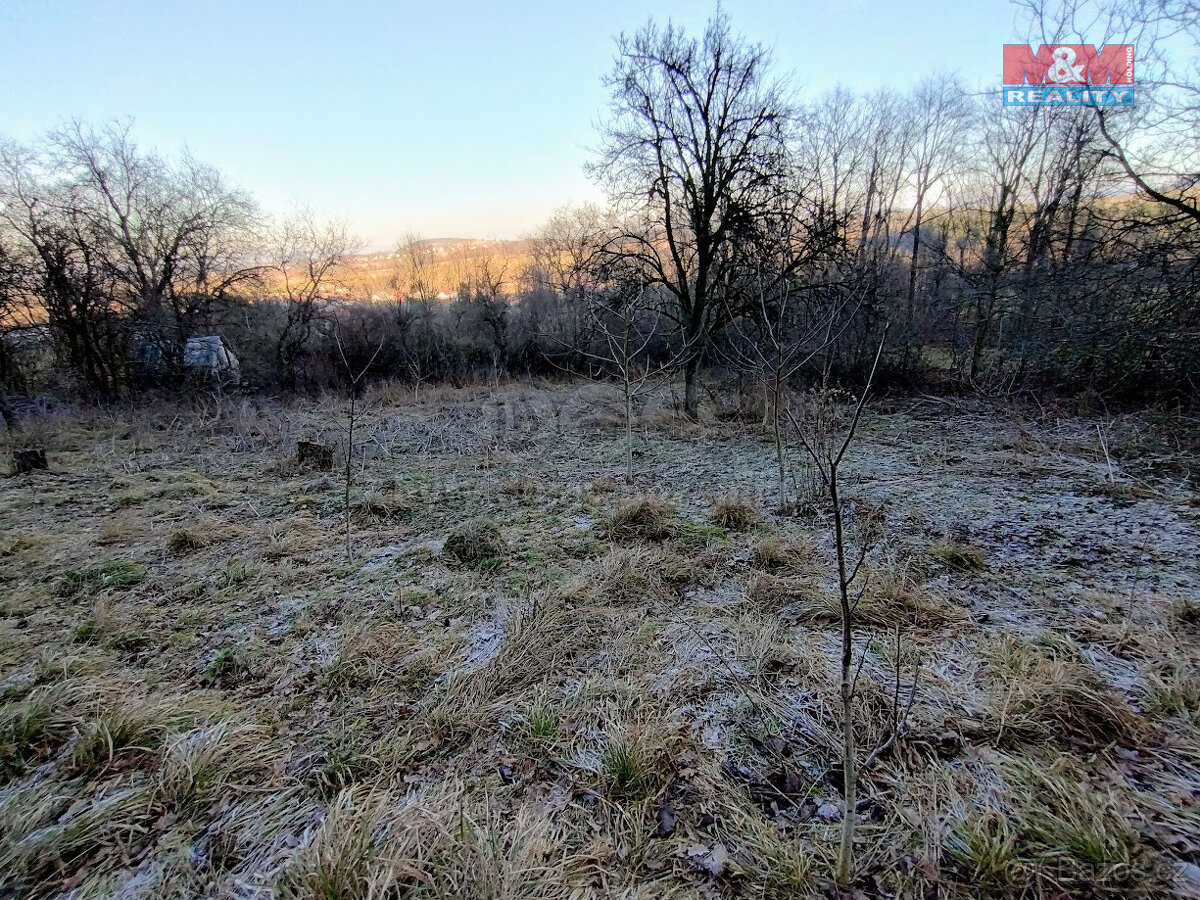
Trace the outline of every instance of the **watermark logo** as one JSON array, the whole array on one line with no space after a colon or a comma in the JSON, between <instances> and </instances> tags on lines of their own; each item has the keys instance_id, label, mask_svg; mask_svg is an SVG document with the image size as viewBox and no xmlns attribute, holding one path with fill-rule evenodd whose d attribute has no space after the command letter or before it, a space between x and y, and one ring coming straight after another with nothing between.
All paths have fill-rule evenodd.
<instances>
[{"instance_id":1,"label":"watermark logo","mask_svg":"<svg viewBox=\"0 0 1200 900\"><path fill-rule=\"evenodd\" d=\"M1041 45L1036 53L1028 45L1006 44L1003 48L1003 96L1005 105L1104 106L1132 106L1134 102L1134 45L1108 44L1098 50L1095 46L1070 44Z\"/></svg>"}]
</instances>

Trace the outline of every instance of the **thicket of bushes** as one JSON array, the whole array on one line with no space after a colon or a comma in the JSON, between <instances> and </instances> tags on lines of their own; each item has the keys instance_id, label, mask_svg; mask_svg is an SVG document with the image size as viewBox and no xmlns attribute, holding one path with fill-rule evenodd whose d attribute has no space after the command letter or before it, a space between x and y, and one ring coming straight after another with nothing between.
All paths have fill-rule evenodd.
<instances>
[{"instance_id":1,"label":"thicket of bushes","mask_svg":"<svg viewBox=\"0 0 1200 900\"><path fill-rule=\"evenodd\" d=\"M74 393L104 399L193 381L184 353L190 336L219 334L240 359L243 388L291 391L341 384L373 360L367 378L453 383L567 371L587 376L672 367L686 378L685 405L693 413L703 366L785 372L786 380L861 383L886 328L879 387L1012 392L1029 389L1151 402L1194 398L1200 367L1200 238L1195 147L1176 138L1197 125L1195 105L1174 105L1169 67L1148 99L1158 117L1086 107L1007 107L946 77L925 80L907 94L835 92L803 104L772 77L769 52L736 36L721 14L697 37L651 24L620 41L609 85L613 102L592 172L609 193L610 205L560 210L532 237L522 265L477 254L448 285L434 283L429 247L403 245L388 285L365 283L346 228L301 215L272 224L248 195L191 157L167 158L138 148L128 126L73 123L28 148L0 141L0 397L65 378Z\"/></svg>"}]
</instances>

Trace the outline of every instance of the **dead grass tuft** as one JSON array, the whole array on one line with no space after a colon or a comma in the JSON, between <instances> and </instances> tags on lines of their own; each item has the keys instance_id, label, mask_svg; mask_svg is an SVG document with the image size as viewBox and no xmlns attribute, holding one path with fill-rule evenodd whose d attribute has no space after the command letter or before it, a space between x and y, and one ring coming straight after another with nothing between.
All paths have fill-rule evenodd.
<instances>
[{"instance_id":1,"label":"dead grass tuft","mask_svg":"<svg viewBox=\"0 0 1200 900\"><path fill-rule=\"evenodd\" d=\"M1187 598L1181 598L1172 604L1170 611L1170 617L1177 624L1186 628L1195 628L1200 627L1200 603L1194 601Z\"/></svg>"},{"instance_id":2,"label":"dead grass tuft","mask_svg":"<svg viewBox=\"0 0 1200 900\"><path fill-rule=\"evenodd\" d=\"M1177 662L1164 666L1162 671L1147 675L1146 711L1151 716L1176 718L1189 725L1200 725L1200 677L1191 664Z\"/></svg>"},{"instance_id":3,"label":"dead grass tuft","mask_svg":"<svg viewBox=\"0 0 1200 900\"><path fill-rule=\"evenodd\" d=\"M976 546L956 541L945 540L933 545L930 550L930 555L952 571L957 572L979 572L987 569L987 563L983 551Z\"/></svg>"},{"instance_id":4,"label":"dead grass tuft","mask_svg":"<svg viewBox=\"0 0 1200 900\"><path fill-rule=\"evenodd\" d=\"M356 900L380 896L390 888L395 889L395 876L380 845L385 833L384 820L397 804L397 800L385 792L373 792L357 785L341 791L325 815L324 820L308 842L292 859L284 870L276 887L275 895L283 900L311 900L317 898Z\"/></svg>"},{"instance_id":5,"label":"dead grass tuft","mask_svg":"<svg viewBox=\"0 0 1200 900\"><path fill-rule=\"evenodd\" d=\"M132 561L110 560L95 566L79 569L69 569L63 572L58 581L58 594L65 599L74 599L90 595L104 589L119 590L131 587L144 581L147 575L146 567Z\"/></svg>"},{"instance_id":6,"label":"dead grass tuft","mask_svg":"<svg viewBox=\"0 0 1200 900\"><path fill-rule=\"evenodd\" d=\"M63 873L92 868L103 870L120 858L124 848L148 832L156 814L151 791L146 785L136 783L129 786L117 786L93 796L79 799L58 819L11 842L0 854L0 871L5 872L5 887L16 887L16 896L54 896L59 894Z\"/></svg>"},{"instance_id":7,"label":"dead grass tuft","mask_svg":"<svg viewBox=\"0 0 1200 900\"><path fill-rule=\"evenodd\" d=\"M676 588L691 582L697 575L694 562L674 551L644 546L616 547L588 563L579 575L556 592L556 600L583 606L601 606L613 604L640 603L647 606L673 596Z\"/></svg>"},{"instance_id":8,"label":"dead grass tuft","mask_svg":"<svg viewBox=\"0 0 1200 900\"><path fill-rule=\"evenodd\" d=\"M655 495L644 495L623 501L601 526L602 534L610 540L626 542L640 540L658 542L669 539L676 532L676 512L673 506Z\"/></svg>"},{"instance_id":9,"label":"dead grass tuft","mask_svg":"<svg viewBox=\"0 0 1200 900\"><path fill-rule=\"evenodd\" d=\"M476 731L496 721L499 711L495 704L498 699L523 693L544 682L552 675L561 676L610 641L610 613L605 609L576 604L570 595L536 596L531 603L517 608L509 615L504 634L494 655L475 671L455 673L441 689L427 698L421 739L428 739L438 746L462 744Z\"/></svg>"},{"instance_id":10,"label":"dead grass tuft","mask_svg":"<svg viewBox=\"0 0 1200 900\"><path fill-rule=\"evenodd\" d=\"M961 885L988 897L1083 896L1101 899L1166 896L1167 867L1156 858L1130 819L1127 801L1118 790L1086 772L1068 756L1062 756L1048 766L1036 761L1012 760L1002 766L1009 793L1007 809L991 806L975 810L953 824L942 843L951 877Z\"/></svg>"},{"instance_id":11,"label":"dead grass tuft","mask_svg":"<svg viewBox=\"0 0 1200 900\"><path fill-rule=\"evenodd\" d=\"M398 522L410 520L413 516L415 511L412 505L406 498L382 493L373 493L366 496L352 507L351 517L354 521L360 523Z\"/></svg>"},{"instance_id":12,"label":"dead grass tuft","mask_svg":"<svg viewBox=\"0 0 1200 900\"><path fill-rule=\"evenodd\" d=\"M505 479L500 483L499 492L504 495L516 498L520 501L527 502L536 497L539 492L539 483L534 479L523 475Z\"/></svg>"},{"instance_id":13,"label":"dead grass tuft","mask_svg":"<svg viewBox=\"0 0 1200 900\"><path fill-rule=\"evenodd\" d=\"M591 481L588 485L588 490L594 494L602 494L613 493L618 490L618 484L614 479L607 477L601 477Z\"/></svg>"},{"instance_id":14,"label":"dead grass tuft","mask_svg":"<svg viewBox=\"0 0 1200 900\"><path fill-rule=\"evenodd\" d=\"M1112 745L1135 746L1148 736L1149 730L1144 720L1102 683L1090 666L1073 658L1049 655L1043 650L1014 638L1006 636L995 641L987 654L998 683L992 694L985 728L1002 746L1050 740L1070 746L1093 750Z\"/></svg>"},{"instance_id":15,"label":"dead grass tuft","mask_svg":"<svg viewBox=\"0 0 1200 900\"><path fill-rule=\"evenodd\" d=\"M227 722L194 729L180 735L167 746L154 786L156 799L172 810L198 810L232 794L262 787L265 774L273 759L267 740L267 730L261 727L235 725Z\"/></svg>"},{"instance_id":16,"label":"dead grass tuft","mask_svg":"<svg viewBox=\"0 0 1200 900\"><path fill-rule=\"evenodd\" d=\"M322 676L322 682L327 692L336 697L352 697L384 685L386 680L389 691L396 691L395 679L406 673L405 658L419 646L413 635L395 624L386 624L376 628L367 627L351 635L343 644L337 657Z\"/></svg>"},{"instance_id":17,"label":"dead grass tuft","mask_svg":"<svg viewBox=\"0 0 1200 900\"><path fill-rule=\"evenodd\" d=\"M0 785L22 774L35 759L64 741L76 719L70 711L73 695L69 686L57 684L35 689L23 699L9 702L0 707Z\"/></svg>"},{"instance_id":18,"label":"dead grass tuft","mask_svg":"<svg viewBox=\"0 0 1200 900\"><path fill-rule=\"evenodd\" d=\"M499 527L495 522L487 519L480 519L466 523L455 530L447 537L443 551L465 565L480 567L502 558L507 548Z\"/></svg>"},{"instance_id":19,"label":"dead grass tuft","mask_svg":"<svg viewBox=\"0 0 1200 900\"><path fill-rule=\"evenodd\" d=\"M180 529L172 532L167 538L166 547L169 552L179 555L186 554L205 547L209 542L207 536L193 529Z\"/></svg>"},{"instance_id":20,"label":"dead grass tuft","mask_svg":"<svg viewBox=\"0 0 1200 900\"><path fill-rule=\"evenodd\" d=\"M740 497L728 497L720 500L714 506L711 516L711 521L722 528L735 532L752 530L763 524L764 518L757 504L751 499Z\"/></svg>"},{"instance_id":21,"label":"dead grass tuft","mask_svg":"<svg viewBox=\"0 0 1200 900\"><path fill-rule=\"evenodd\" d=\"M806 610L824 609L826 605L824 589L811 577L799 575L780 575L767 572L755 572L750 575L746 590L746 598L757 608L765 611L776 612L797 603L804 604ZM806 613L802 617L817 621L811 614Z\"/></svg>"},{"instance_id":22,"label":"dead grass tuft","mask_svg":"<svg viewBox=\"0 0 1200 900\"><path fill-rule=\"evenodd\" d=\"M961 607L935 595L924 591L905 575L888 570L870 572L865 593L857 600L852 611L856 622L868 628L891 631L898 627L912 627L935 628L965 621L967 617L966 611ZM841 609L839 597L831 590L816 589L799 598L793 610L799 621L808 623L836 624L841 622Z\"/></svg>"},{"instance_id":23,"label":"dead grass tuft","mask_svg":"<svg viewBox=\"0 0 1200 900\"><path fill-rule=\"evenodd\" d=\"M120 757L126 760L153 758L171 734L192 726L206 711L174 698L154 701L128 700L82 725L66 763L72 772L96 774L104 771Z\"/></svg>"},{"instance_id":24,"label":"dead grass tuft","mask_svg":"<svg viewBox=\"0 0 1200 900\"><path fill-rule=\"evenodd\" d=\"M756 543L751 549L749 561L753 567L772 574L810 574L814 567L815 551L810 544L796 539L785 540L780 538L770 537Z\"/></svg>"}]
</instances>

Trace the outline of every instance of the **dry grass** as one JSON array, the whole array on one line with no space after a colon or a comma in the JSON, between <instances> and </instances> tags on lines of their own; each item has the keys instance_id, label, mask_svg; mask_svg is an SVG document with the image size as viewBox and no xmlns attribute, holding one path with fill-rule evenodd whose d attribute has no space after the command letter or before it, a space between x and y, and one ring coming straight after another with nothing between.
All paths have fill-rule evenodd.
<instances>
[{"instance_id":1,"label":"dry grass","mask_svg":"<svg viewBox=\"0 0 1200 900\"><path fill-rule=\"evenodd\" d=\"M714 505L710 518L713 523L726 530L735 532L752 530L760 526L764 520L762 513L757 504L751 499L739 497L728 497L720 500Z\"/></svg>"},{"instance_id":2,"label":"dry grass","mask_svg":"<svg viewBox=\"0 0 1200 900\"><path fill-rule=\"evenodd\" d=\"M169 535L166 542L166 547L169 552L176 554L184 554L207 547L210 541L207 536L193 529L178 529Z\"/></svg>"},{"instance_id":3,"label":"dry grass","mask_svg":"<svg viewBox=\"0 0 1200 900\"><path fill-rule=\"evenodd\" d=\"M267 774L274 757L267 742L267 729L256 726L239 726L221 722L214 725L190 730L180 735L167 746L154 786L154 798L169 809L183 811L205 808L222 798L244 791L262 789L269 781Z\"/></svg>"},{"instance_id":4,"label":"dry grass","mask_svg":"<svg viewBox=\"0 0 1200 900\"><path fill-rule=\"evenodd\" d=\"M352 505L351 517L356 524L373 524L409 521L415 514L415 506L408 498L387 492L374 492L368 494Z\"/></svg>"},{"instance_id":5,"label":"dry grass","mask_svg":"<svg viewBox=\"0 0 1200 900\"><path fill-rule=\"evenodd\" d=\"M821 609L834 602L817 580L809 576L777 575L764 572L755 572L750 575L746 589L746 599L757 609L767 612L777 612L797 605L801 606L801 617L815 621L826 621L820 617L812 615L812 610Z\"/></svg>"},{"instance_id":6,"label":"dry grass","mask_svg":"<svg viewBox=\"0 0 1200 900\"><path fill-rule=\"evenodd\" d=\"M623 542L636 541L660 542L671 538L677 530L677 514L672 505L654 495L643 495L622 502L603 524L602 533L610 540Z\"/></svg>"},{"instance_id":7,"label":"dry grass","mask_svg":"<svg viewBox=\"0 0 1200 900\"><path fill-rule=\"evenodd\" d=\"M986 727L998 742L1007 745L1053 740L1070 747L1093 750L1116 744L1135 746L1149 735L1147 724L1118 696L1106 687L1090 667L1074 658L1060 658L1013 638L1002 638L992 643L988 655L996 682L992 692Z\"/></svg>"},{"instance_id":8,"label":"dry grass","mask_svg":"<svg viewBox=\"0 0 1200 900\"><path fill-rule=\"evenodd\" d=\"M979 572L987 569L987 563L983 551L979 548L970 544L956 541L944 540L933 545L930 549L930 555L952 572Z\"/></svg>"},{"instance_id":9,"label":"dry grass","mask_svg":"<svg viewBox=\"0 0 1200 900\"><path fill-rule=\"evenodd\" d=\"M443 551L465 565L480 566L500 559L506 551L507 547L497 524L491 520L481 519L464 524L455 530L447 537Z\"/></svg>"},{"instance_id":10,"label":"dry grass","mask_svg":"<svg viewBox=\"0 0 1200 900\"><path fill-rule=\"evenodd\" d=\"M898 628L938 628L965 622L966 610L916 584L905 574L886 569L881 572L867 572L866 591L854 603L852 612L856 622L869 629L891 632ZM841 607L838 595L829 589L816 589L806 592L789 611L802 622L834 625L841 622Z\"/></svg>"},{"instance_id":11,"label":"dry grass","mask_svg":"<svg viewBox=\"0 0 1200 900\"><path fill-rule=\"evenodd\" d=\"M751 549L749 563L755 568L774 575L789 574L813 574L818 566L816 551L808 541L794 539L788 540L776 537L770 537L755 543Z\"/></svg>"},{"instance_id":12,"label":"dry grass","mask_svg":"<svg viewBox=\"0 0 1200 900\"><path fill-rule=\"evenodd\" d=\"M769 536L750 497L771 450L733 426L672 425L645 436L656 467L638 475L653 493L628 497L609 479L623 436L572 430L592 405L586 388L514 387L381 391L363 426L361 493L351 497L358 557L347 561L342 544L345 508L337 476L297 470L291 459L298 437L334 434L337 398L283 408L241 398L199 408L72 413L47 428L56 475L0 483L0 897L169 898L208 896L495 898L829 897L838 810L836 628L830 539L822 523L772 517ZM1127 548L1115 545L1103 564L1053 565L1062 544L1101 537L1058 515L1054 534L1010 550L985 527L989 579L956 544L931 565L926 535L953 534L955 491L992 491L1005 472L990 418L914 420L899 413L865 422L846 501L860 517L886 507L886 556L872 555L859 617L864 655L854 716L864 754L891 727L893 628L902 625L904 682L921 662L910 732L863 779L857 890L868 896L1166 896L1161 876L1200 836L1195 620L1186 594L1129 596ZM1137 577L1179 581L1187 545L1181 530L1158 532ZM896 447L916 458L940 453L948 467L894 494ZM477 410L503 399L513 424L505 435L487 435ZM1043 480L1020 515L1040 519L1060 489ZM1169 523L1168 488L1138 502ZM1070 477L1067 444L1040 436ZM712 507L703 493L716 485L733 497Z\"/></svg>"},{"instance_id":13,"label":"dry grass","mask_svg":"<svg viewBox=\"0 0 1200 900\"><path fill-rule=\"evenodd\" d=\"M944 850L959 883L989 897L1076 896L1107 898L1163 896L1166 874L1125 812L1127 799L1111 785L1101 783L1066 756L1045 765L1013 760L1003 764L1003 773L1009 786L1008 809L993 807L974 811L955 823L946 836Z\"/></svg>"},{"instance_id":14,"label":"dry grass","mask_svg":"<svg viewBox=\"0 0 1200 900\"><path fill-rule=\"evenodd\" d=\"M72 688L62 685L52 685L34 689L26 698L6 703L0 709L0 785L22 774L36 759L63 742L77 717L70 711L77 699Z\"/></svg>"},{"instance_id":15,"label":"dry grass","mask_svg":"<svg viewBox=\"0 0 1200 900\"><path fill-rule=\"evenodd\" d=\"M580 606L602 606L611 604L638 603L645 609L676 594L679 588L691 582L697 575L695 564L689 557L669 549L636 545L613 548L603 555L586 563L579 575L557 591L556 598Z\"/></svg>"},{"instance_id":16,"label":"dry grass","mask_svg":"<svg viewBox=\"0 0 1200 900\"><path fill-rule=\"evenodd\" d=\"M179 702L178 697L147 701L125 700L101 715L80 725L65 765L75 773L100 773L111 766L137 760L156 759L159 752L172 733L187 729L200 719L206 717L207 710Z\"/></svg>"}]
</instances>

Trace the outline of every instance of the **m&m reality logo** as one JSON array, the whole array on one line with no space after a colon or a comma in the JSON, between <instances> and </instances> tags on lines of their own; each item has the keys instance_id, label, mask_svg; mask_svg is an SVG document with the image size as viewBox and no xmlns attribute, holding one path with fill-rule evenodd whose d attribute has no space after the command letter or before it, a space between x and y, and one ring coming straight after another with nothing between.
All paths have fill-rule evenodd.
<instances>
[{"instance_id":1,"label":"m&m reality logo","mask_svg":"<svg viewBox=\"0 0 1200 900\"><path fill-rule=\"evenodd\" d=\"M1003 71L1004 105L1059 105L1132 106L1134 102L1134 45L1106 44L1101 51L1092 45L1058 44L1041 46L1035 53L1029 45L1004 44Z\"/></svg>"}]
</instances>

